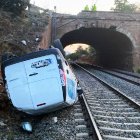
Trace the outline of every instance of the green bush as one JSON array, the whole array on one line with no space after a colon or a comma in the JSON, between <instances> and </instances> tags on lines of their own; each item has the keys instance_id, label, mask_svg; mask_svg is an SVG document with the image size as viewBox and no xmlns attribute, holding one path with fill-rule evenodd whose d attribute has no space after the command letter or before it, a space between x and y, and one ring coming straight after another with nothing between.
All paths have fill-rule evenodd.
<instances>
[{"instance_id":1,"label":"green bush","mask_svg":"<svg viewBox=\"0 0 140 140\"><path fill-rule=\"evenodd\" d=\"M76 61L79 57L79 55L75 54L77 53L73 53L68 55L67 54L66 59L71 59L69 60Z\"/></svg>"}]
</instances>

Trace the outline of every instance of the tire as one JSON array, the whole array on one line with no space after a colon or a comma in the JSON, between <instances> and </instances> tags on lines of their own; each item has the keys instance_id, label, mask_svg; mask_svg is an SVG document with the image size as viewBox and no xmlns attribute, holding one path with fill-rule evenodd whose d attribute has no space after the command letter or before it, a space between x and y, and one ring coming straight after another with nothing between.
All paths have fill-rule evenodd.
<instances>
[{"instance_id":1,"label":"tire","mask_svg":"<svg viewBox=\"0 0 140 140\"><path fill-rule=\"evenodd\" d=\"M54 44L52 44L54 48L58 48L60 50L64 57L65 57L65 52L60 40L61 39L57 39L52 43Z\"/></svg>"},{"instance_id":2,"label":"tire","mask_svg":"<svg viewBox=\"0 0 140 140\"><path fill-rule=\"evenodd\" d=\"M83 91L79 83L79 80L77 83L77 90L78 96L81 96L83 93Z\"/></svg>"},{"instance_id":3,"label":"tire","mask_svg":"<svg viewBox=\"0 0 140 140\"><path fill-rule=\"evenodd\" d=\"M83 94L83 90L81 89L77 89L78 96L82 95Z\"/></svg>"}]
</instances>

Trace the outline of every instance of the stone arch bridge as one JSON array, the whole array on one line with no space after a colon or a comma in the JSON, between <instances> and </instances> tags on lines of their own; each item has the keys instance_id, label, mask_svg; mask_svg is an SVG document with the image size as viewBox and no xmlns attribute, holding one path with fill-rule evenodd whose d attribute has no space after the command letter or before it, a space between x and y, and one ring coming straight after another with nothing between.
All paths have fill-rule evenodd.
<instances>
[{"instance_id":1,"label":"stone arch bridge","mask_svg":"<svg viewBox=\"0 0 140 140\"><path fill-rule=\"evenodd\" d=\"M139 66L140 68L140 13L136 13L130 14L126 13L110 12L86 12L84 11L75 16L71 15L59 14L55 13L52 18L52 33L51 35L52 41L58 38L61 40L62 44L64 47L71 44L76 43L82 43L90 45L95 48L98 62L97 63L102 66L107 67L113 67L128 70L136 70Z\"/></svg>"}]
</instances>

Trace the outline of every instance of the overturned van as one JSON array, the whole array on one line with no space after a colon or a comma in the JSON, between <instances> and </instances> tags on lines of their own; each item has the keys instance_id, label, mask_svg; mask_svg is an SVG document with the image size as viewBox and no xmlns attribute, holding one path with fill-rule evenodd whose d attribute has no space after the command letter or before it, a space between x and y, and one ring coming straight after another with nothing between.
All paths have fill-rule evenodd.
<instances>
[{"instance_id":1,"label":"overturned van","mask_svg":"<svg viewBox=\"0 0 140 140\"><path fill-rule=\"evenodd\" d=\"M2 66L2 73L5 87L9 98L15 108L28 114L36 115L53 111L68 106L72 105L78 100L77 89L77 80L71 68L59 50L59 49L55 48L51 48L49 49L31 53L20 57L14 57L7 60L3 61Z\"/></svg>"}]
</instances>

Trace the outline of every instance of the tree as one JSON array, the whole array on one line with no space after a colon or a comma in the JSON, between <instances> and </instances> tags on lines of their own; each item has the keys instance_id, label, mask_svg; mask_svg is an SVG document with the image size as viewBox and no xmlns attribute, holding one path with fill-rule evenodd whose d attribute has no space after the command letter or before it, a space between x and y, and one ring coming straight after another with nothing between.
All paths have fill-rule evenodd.
<instances>
[{"instance_id":1,"label":"tree","mask_svg":"<svg viewBox=\"0 0 140 140\"><path fill-rule=\"evenodd\" d=\"M89 11L89 8L87 4L84 9L85 11Z\"/></svg>"},{"instance_id":2,"label":"tree","mask_svg":"<svg viewBox=\"0 0 140 140\"><path fill-rule=\"evenodd\" d=\"M0 3L0 9L2 9L2 10L14 13L16 15L20 15L27 7L28 5L29 7L30 1L31 0L1 0Z\"/></svg>"},{"instance_id":3,"label":"tree","mask_svg":"<svg viewBox=\"0 0 140 140\"><path fill-rule=\"evenodd\" d=\"M93 56L97 54L96 53L95 49L91 46L87 49L87 51L89 55L89 56Z\"/></svg>"},{"instance_id":4,"label":"tree","mask_svg":"<svg viewBox=\"0 0 140 140\"><path fill-rule=\"evenodd\" d=\"M85 50L81 47L83 46L79 46L76 51L76 55L77 53L78 57L81 57L83 55L88 55L88 54L87 50Z\"/></svg>"},{"instance_id":5,"label":"tree","mask_svg":"<svg viewBox=\"0 0 140 140\"><path fill-rule=\"evenodd\" d=\"M124 12L131 13L136 11L137 7L135 4L130 4L129 5L128 0L115 0L115 4L114 2L115 8L113 10L116 12Z\"/></svg>"},{"instance_id":6,"label":"tree","mask_svg":"<svg viewBox=\"0 0 140 140\"><path fill-rule=\"evenodd\" d=\"M67 55L67 57L65 58L70 59L74 61L77 60L82 56L85 55L88 55L88 51L83 49L82 46L79 46L76 51L77 52Z\"/></svg>"},{"instance_id":7,"label":"tree","mask_svg":"<svg viewBox=\"0 0 140 140\"><path fill-rule=\"evenodd\" d=\"M75 61L80 57L76 54L78 53L73 53L68 55L67 54L66 59L69 59L73 61Z\"/></svg>"},{"instance_id":8,"label":"tree","mask_svg":"<svg viewBox=\"0 0 140 140\"><path fill-rule=\"evenodd\" d=\"M92 57L95 55L95 49L94 48L90 46L89 48L83 49L82 46L79 46L76 51L77 52L67 55L66 58L74 61L75 61L79 59L84 56L88 57L86 58ZM92 58L90 58L90 59L91 59Z\"/></svg>"},{"instance_id":9,"label":"tree","mask_svg":"<svg viewBox=\"0 0 140 140\"><path fill-rule=\"evenodd\" d=\"M91 7L91 11L97 11L97 8L95 4Z\"/></svg>"}]
</instances>

